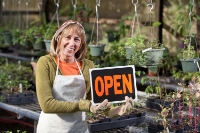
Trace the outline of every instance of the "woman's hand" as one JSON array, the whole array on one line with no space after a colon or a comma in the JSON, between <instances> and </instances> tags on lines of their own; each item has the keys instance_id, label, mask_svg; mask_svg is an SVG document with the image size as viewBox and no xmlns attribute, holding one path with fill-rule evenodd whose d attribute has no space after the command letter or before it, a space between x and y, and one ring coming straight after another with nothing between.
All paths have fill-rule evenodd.
<instances>
[{"instance_id":1,"label":"woman's hand","mask_svg":"<svg viewBox=\"0 0 200 133\"><path fill-rule=\"evenodd\" d=\"M104 101L96 106L91 105L90 108L90 112L95 113L100 113L106 110L110 107L112 103L108 102L108 101L106 98Z\"/></svg>"},{"instance_id":2,"label":"woman's hand","mask_svg":"<svg viewBox=\"0 0 200 133\"><path fill-rule=\"evenodd\" d=\"M120 115L121 116L122 115L128 110L132 109L134 107L134 103L132 97L129 98L127 95L125 98L126 103L121 105L122 106L118 106L111 108L109 112L108 111L108 116L112 117L112 116L116 115Z\"/></svg>"}]
</instances>

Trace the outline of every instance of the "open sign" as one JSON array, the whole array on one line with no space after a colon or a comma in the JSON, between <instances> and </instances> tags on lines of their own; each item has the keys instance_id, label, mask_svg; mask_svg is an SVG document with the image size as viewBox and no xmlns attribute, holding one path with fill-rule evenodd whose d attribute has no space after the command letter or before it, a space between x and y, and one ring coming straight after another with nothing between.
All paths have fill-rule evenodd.
<instances>
[{"instance_id":1,"label":"open sign","mask_svg":"<svg viewBox=\"0 0 200 133\"><path fill-rule=\"evenodd\" d=\"M91 86L92 100L93 104L101 103L104 99L108 99L109 102L117 103L124 102L125 96L132 97L133 99L137 99L137 92L136 83L135 72L135 68L132 64L131 66L122 66L112 67L98 68L90 69L90 80Z\"/></svg>"}]
</instances>

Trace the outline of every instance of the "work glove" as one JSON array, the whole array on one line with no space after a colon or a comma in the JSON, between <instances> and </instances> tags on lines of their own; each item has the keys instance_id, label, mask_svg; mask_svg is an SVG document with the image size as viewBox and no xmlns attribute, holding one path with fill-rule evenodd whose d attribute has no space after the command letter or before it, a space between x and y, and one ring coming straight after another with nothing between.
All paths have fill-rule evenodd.
<instances>
[{"instance_id":1,"label":"work glove","mask_svg":"<svg viewBox=\"0 0 200 133\"><path fill-rule=\"evenodd\" d=\"M110 101L109 103L107 99L106 99L101 103L100 104L93 106L92 104L90 107L90 112L95 113L99 113L103 112L109 108L110 108L110 107L112 103Z\"/></svg>"},{"instance_id":2,"label":"work glove","mask_svg":"<svg viewBox=\"0 0 200 133\"><path fill-rule=\"evenodd\" d=\"M115 116L116 115L122 116L127 110L133 109L134 105L134 103L132 97L129 98L127 95L125 98L125 104L122 104L122 105L111 108L108 112L108 116L111 117Z\"/></svg>"}]
</instances>

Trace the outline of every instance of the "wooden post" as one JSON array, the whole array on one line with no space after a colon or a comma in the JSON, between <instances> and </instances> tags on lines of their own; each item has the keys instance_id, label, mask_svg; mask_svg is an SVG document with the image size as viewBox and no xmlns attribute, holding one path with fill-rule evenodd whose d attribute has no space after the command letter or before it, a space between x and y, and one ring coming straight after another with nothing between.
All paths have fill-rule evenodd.
<instances>
[{"instance_id":1,"label":"wooden post","mask_svg":"<svg viewBox=\"0 0 200 133\"><path fill-rule=\"evenodd\" d=\"M161 24L158 28L157 31L157 35L160 43L162 43L162 36L163 22L163 4L164 4L163 0L156 0L155 6L157 7L156 10L156 19L158 20L155 20L161 22Z\"/></svg>"}]
</instances>

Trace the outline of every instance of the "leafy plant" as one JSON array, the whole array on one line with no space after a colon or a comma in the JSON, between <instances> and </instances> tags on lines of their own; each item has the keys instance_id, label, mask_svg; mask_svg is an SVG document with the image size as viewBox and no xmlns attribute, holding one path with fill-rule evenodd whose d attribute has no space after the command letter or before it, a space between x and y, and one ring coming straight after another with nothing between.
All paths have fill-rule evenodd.
<instances>
[{"instance_id":1,"label":"leafy plant","mask_svg":"<svg viewBox=\"0 0 200 133\"><path fill-rule=\"evenodd\" d=\"M122 49L121 47L120 51L121 55L126 55L126 57L128 60L128 64L132 64L140 66L143 66L149 63L149 61L147 59L149 55L148 55L147 51L151 51L151 49L157 49L164 48L163 44L161 44L155 39L151 41L148 41L143 35L139 35L134 37L128 38L127 39L125 43L125 49Z\"/></svg>"},{"instance_id":2,"label":"leafy plant","mask_svg":"<svg viewBox=\"0 0 200 133\"><path fill-rule=\"evenodd\" d=\"M184 41L185 47L180 51L181 52L177 54L177 57L181 59L187 60L188 59L193 59L198 57L198 53L197 52L194 48L194 46L192 46L191 41L194 36L195 35L190 35L188 39L187 37Z\"/></svg>"},{"instance_id":3,"label":"leafy plant","mask_svg":"<svg viewBox=\"0 0 200 133\"><path fill-rule=\"evenodd\" d=\"M47 40L51 40L53 36L57 29L57 24L55 23L48 23L44 25L46 26L45 27L46 31L45 29L44 39Z\"/></svg>"},{"instance_id":4,"label":"leafy plant","mask_svg":"<svg viewBox=\"0 0 200 133\"><path fill-rule=\"evenodd\" d=\"M106 53L104 57L104 61L102 65L102 66L107 67L111 66L115 66L122 65L122 66L126 64L126 59L124 55L122 55L118 52L121 47L124 47L124 44L122 44L119 42L117 43L113 43L110 48L108 52L106 52L107 54Z\"/></svg>"},{"instance_id":5,"label":"leafy plant","mask_svg":"<svg viewBox=\"0 0 200 133\"><path fill-rule=\"evenodd\" d=\"M152 94L160 95L161 93L161 87L159 87L158 80L155 78L143 77L141 80L141 84L143 85L148 82L151 84L147 86L145 90L145 93L149 95ZM160 97L161 99L161 96Z\"/></svg>"},{"instance_id":6,"label":"leafy plant","mask_svg":"<svg viewBox=\"0 0 200 133\"><path fill-rule=\"evenodd\" d=\"M33 81L34 79L33 72L31 67L21 65L12 63L8 64L4 64L0 66L0 90L12 91L14 89L12 88L18 87L20 83L21 83L24 89L28 89L31 85L29 81Z\"/></svg>"},{"instance_id":7,"label":"leafy plant","mask_svg":"<svg viewBox=\"0 0 200 133\"><path fill-rule=\"evenodd\" d=\"M192 0L189 0L186 4L180 1L170 1L169 0L170 4L175 5L176 11L174 12L173 10L173 16L175 15L174 23L172 19L172 24L174 31L174 35L180 34L181 37L184 37L188 32L189 34L189 31L191 27L191 21L200 20L200 17L195 10L193 11L194 4ZM197 3L198 5L200 1L197 1ZM190 13L191 11L191 15Z\"/></svg>"}]
</instances>

